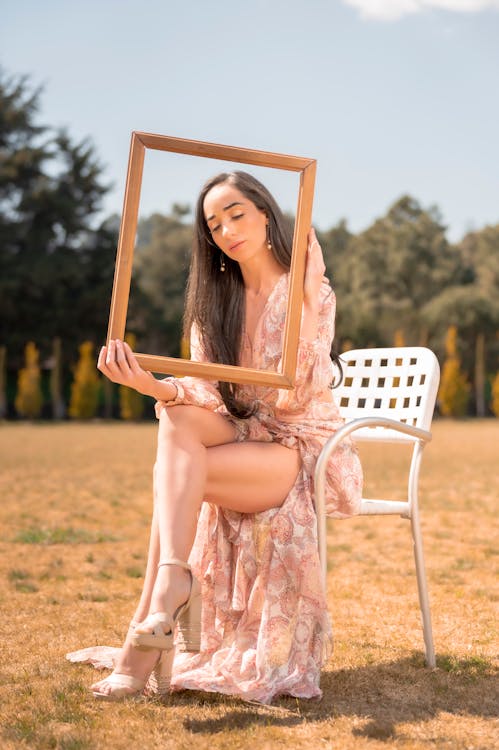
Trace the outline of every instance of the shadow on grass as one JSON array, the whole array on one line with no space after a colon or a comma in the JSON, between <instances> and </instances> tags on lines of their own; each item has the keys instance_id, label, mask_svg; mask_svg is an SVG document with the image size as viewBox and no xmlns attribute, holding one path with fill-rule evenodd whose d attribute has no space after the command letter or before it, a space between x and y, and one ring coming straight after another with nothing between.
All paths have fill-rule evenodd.
<instances>
[{"instance_id":1,"label":"shadow on grass","mask_svg":"<svg viewBox=\"0 0 499 750\"><path fill-rule=\"evenodd\" d=\"M194 733L212 734L243 729L252 726L295 726L304 722L325 722L350 715L367 721L363 726L353 729L354 735L386 740L394 738L398 724L424 722L434 719L442 712L459 715L470 715L484 718L497 716L498 675L489 662L478 657L460 659L451 655L437 656L437 669L429 670L424 665L423 658L419 655L392 662L327 672L323 673L321 683L323 698L319 702L285 698L277 699L272 706L249 704L228 697L214 696L210 702L223 702L226 711L225 715L201 720L188 719L184 722L185 728ZM176 698L183 702L193 701L183 692Z\"/></svg>"}]
</instances>

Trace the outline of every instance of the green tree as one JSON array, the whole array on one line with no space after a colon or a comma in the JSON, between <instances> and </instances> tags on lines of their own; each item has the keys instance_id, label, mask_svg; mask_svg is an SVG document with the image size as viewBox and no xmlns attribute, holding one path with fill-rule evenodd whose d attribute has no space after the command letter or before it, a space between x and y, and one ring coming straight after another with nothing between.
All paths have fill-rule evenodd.
<instances>
[{"instance_id":1,"label":"green tree","mask_svg":"<svg viewBox=\"0 0 499 750\"><path fill-rule=\"evenodd\" d=\"M467 285L452 286L444 290L424 307L422 315L431 327L434 340L443 335L445 328L451 325L459 329L464 352L464 370L473 373L476 412L478 416L485 416L485 383L487 370L485 345L487 340L493 340L495 330L499 324L499 305L496 297L492 297L474 282Z\"/></svg>"},{"instance_id":2,"label":"green tree","mask_svg":"<svg viewBox=\"0 0 499 750\"><path fill-rule=\"evenodd\" d=\"M18 388L15 403L16 412L21 416L33 419L40 416L43 400L40 380L39 353L36 345L32 342L28 342L25 348L25 367L20 370L18 377Z\"/></svg>"},{"instance_id":3,"label":"green tree","mask_svg":"<svg viewBox=\"0 0 499 750\"><path fill-rule=\"evenodd\" d=\"M42 349L49 350L54 337L60 337L69 358L76 354L75 330L82 337L94 338L105 330L113 272L116 234L111 238L109 229L105 224L95 230L90 226L107 188L101 181L101 168L95 156L93 146L86 140L74 145L66 131L57 132L37 122L41 89L34 90L26 77L8 77L0 70L0 342L8 346L11 362L19 361L26 338L35 337Z\"/></svg>"},{"instance_id":4,"label":"green tree","mask_svg":"<svg viewBox=\"0 0 499 750\"><path fill-rule=\"evenodd\" d=\"M95 416L98 407L100 390L100 380L97 373L93 351L94 347L91 341L86 341L79 347L80 353L80 358L75 369L74 380L71 387L71 395L69 409L69 414L72 418L83 419L89 419Z\"/></svg>"},{"instance_id":5,"label":"green tree","mask_svg":"<svg viewBox=\"0 0 499 750\"><path fill-rule=\"evenodd\" d=\"M322 249L326 267L326 274L339 297L340 303L337 310L337 340L334 344L334 348L338 350L345 350L344 342L348 336L358 331L352 317L355 313L354 307L351 303L352 299L351 285L353 260L352 259L354 235L348 229L346 220L342 219L338 223L327 231L317 232L318 239Z\"/></svg>"},{"instance_id":6,"label":"green tree","mask_svg":"<svg viewBox=\"0 0 499 750\"><path fill-rule=\"evenodd\" d=\"M182 331L185 287L187 278L192 238L192 226L182 223L178 210L171 216L164 216L156 213L139 222L137 244L135 253L128 319L128 324L136 333L139 350L171 356L178 356Z\"/></svg>"},{"instance_id":7,"label":"green tree","mask_svg":"<svg viewBox=\"0 0 499 750\"><path fill-rule=\"evenodd\" d=\"M425 337L420 312L423 305L442 289L461 280L463 273L461 255L446 241L444 225L436 208L423 209L415 199L405 195L388 209L387 214L349 242L345 273L350 277L345 292L341 287L343 311L341 321L342 334L353 340L356 345L389 345L397 328L403 328L411 338L407 344L416 344Z\"/></svg>"},{"instance_id":8,"label":"green tree","mask_svg":"<svg viewBox=\"0 0 499 750\"><path fill-rule=\"evenodd\" d=\"M325 231L317 231L317 236L323 252L324 259L326 266L326 274L331 281L336 285L340 285L345 291L348 291L350 277L348 265L349 254L351 249L351 243L354 236L349 230L345 219L341 219L336 225Z\"/></svg>"},{"instance_id":9,"label":"green tree","mask_svg":"<svg viewBox=\"0 0 499 750\"><path fill-rule=\"evenodd\" d=\"M474 283L485 292L496 296L499 289L499 224L487 226L480 230L468 233L458 245L461 256L466 268L469 283Z\"/></svg>"},{"instance_id":10,"label":"green tree","mask_svg":"<svg viewBox=\"0 0 499 750\"><path fill-rule=\"evenodd\" d=\"M479 298L479 304L472 306L471 315L474 321L468 327L469 331L462 331L468 340L468 348L471 352L474 341L475 351L475 392L477 416L485 415L485 394L488 380L492 379L496 370L499 357L499 340L494 332L499 324L499 223L467 234L458 245L467 271L467 280L476 290L476 294Z\"/></svg>"}]
</instances>

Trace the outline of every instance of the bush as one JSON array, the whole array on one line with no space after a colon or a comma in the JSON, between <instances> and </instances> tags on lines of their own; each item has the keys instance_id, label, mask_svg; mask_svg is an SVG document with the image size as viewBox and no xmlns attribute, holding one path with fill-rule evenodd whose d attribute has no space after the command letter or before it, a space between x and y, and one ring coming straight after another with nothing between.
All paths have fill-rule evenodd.
<instances>
[{"instance_id":1,"label":"bush","mask_svg":"<svg viewBox=\"0 0 499 750\"><path fill-rule=\"evenodd\" d=\"M492 411L496 417L499 417L499 371L495 376L492 381L492 396L491 407Z\"/></svg>"},{"instance_id":2,"label":"bush","mask_svg":"<svg viewBox=\"0 0 499 750\"><path fill-rule=\"evenodd\" d=\"M40 368L38 363L39 357L39 353L36 345L32 342L28 342L25 348L25 367L19 371L18 380L18 388L15 400L15 407L17 412L20 416L33 419L40 415L43 403Z\"/></svg>"},{"instance_id":3,"label":"bush","mask_svg":"<svg viewBox=\"0 0 499 750\"><path fill-rule=\"evenodd\" d=\"M136 421L142 417L144 409L144 396L134 389L121 385L119 390L120 410L121 417L125 420ZM135 335L130 333L125 336L125 340L134 351L136 344L136 339Z\"/></svg>"},{"instance_id":4,"label":"bush","mask_svg":"<svg viewBox=\"0 0 499 750\"><path fill-rule=\"evenodd\" d=\"M80 357L75 370L75 375L73 383L71 387L71 394L69 412L70 417L80 419L89 419L95 416L99 402L100 382L97 372L93 354L93 345L91 341L86 341L79 347Z\"/></svg>"},{"instance_id":5,"label":"bush","mask_svg":"<svg viewBox=\"0 0 499 750\"><path fill-rule=\"evenodd\" d=\"M457 352L457 328L454 326L450 326L447 333L446 340L446 347L447 357L443 366L439 392L440 412L445 416L453 416L457 417L466 415L469 398L470 386L465 375L461 370L461 364Z\"/></svg>"}]
</instances>

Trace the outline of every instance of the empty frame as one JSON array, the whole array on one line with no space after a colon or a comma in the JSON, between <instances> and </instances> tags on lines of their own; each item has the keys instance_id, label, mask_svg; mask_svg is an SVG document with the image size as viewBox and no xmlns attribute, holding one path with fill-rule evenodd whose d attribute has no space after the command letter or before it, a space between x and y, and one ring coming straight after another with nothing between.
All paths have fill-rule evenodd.
<instances>
[{"instance_id":1,"label":"empty frame","mask_svg":"<svg viewBox=\"0 0 499 750\"><path fill-rule=\"evenodd\" d=\"M308 234L310 230L316 167L316 161L312 159L147 133L132 132L131 142L122 218L119 236L107 339L124 339L131 281L133 256L136 236L145 151L149 149L290 171L299 172L299 188L294 231L285 328L284 333L281 372L277 372L205 362L201 363L178 358L136 353L137 359L141 367L152 372L182 376L188 375L211 380L286 388L294 386L303 297L303 285Z\"/></svg>"}]
</instances>

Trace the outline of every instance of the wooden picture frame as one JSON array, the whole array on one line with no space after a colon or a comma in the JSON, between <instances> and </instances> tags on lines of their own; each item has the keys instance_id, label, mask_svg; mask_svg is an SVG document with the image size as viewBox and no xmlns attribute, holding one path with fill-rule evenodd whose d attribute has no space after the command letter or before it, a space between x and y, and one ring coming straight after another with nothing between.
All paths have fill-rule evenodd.
<instances>
[{"instance_id":1,"label":"wooden picture frame","mask_svg":"<svg viewBox=\"0 0 499 750\"><path fill-rule=\"evenodd\" d=\"M310 230L316 167L316 160L300 157L141 132L132 132L123 210L119 236L109 321L107 340L124 338L132 272L132 265L138 218L145 150L151 149L291 171L300 173L298 196L290 272L289 292L283 341L282 367L279 373L249 368L211 363L201 363L172 357L135 353L141 367L152 372L181 376L189 375L210 380L259 385L291 389L294 385L303 296L303 285L308 234Z\"/></svg>"}]
</instances>

